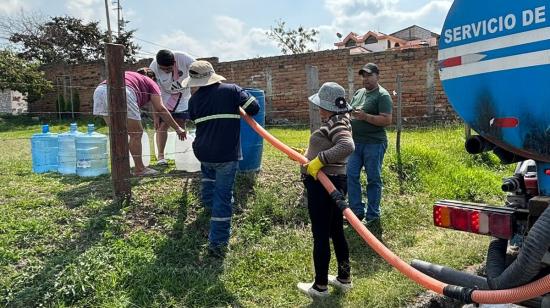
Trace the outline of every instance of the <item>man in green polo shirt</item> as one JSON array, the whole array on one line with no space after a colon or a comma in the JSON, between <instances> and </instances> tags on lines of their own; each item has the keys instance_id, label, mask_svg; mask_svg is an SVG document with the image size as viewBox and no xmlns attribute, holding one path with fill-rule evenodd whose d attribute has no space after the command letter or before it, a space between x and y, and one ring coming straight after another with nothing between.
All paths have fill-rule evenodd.
<instances>
[{"instance_id":1,"label":"man in green polo shirt","mask_svg":"<svg viewBox=\"0 0 550 308\"><path fill-rule=\"evenodd\" d=\"M368 63L360 69L359 74L362 78L364 88L358 90L354 95L351 105L354 109L352 113L352 132L355 145L355 152L348 158L347 169L348 199L350 207L357 217L361 220L365 218L369 222L380 218L380 203L382 192L382 185L381 172L384 155L388 144L385 127L392 123L392 98L386 89L379 85L379 70L377 65L373 63ZM360 179L361 168L365 168L367 180L366 190L367 200L366 213L365 204L362 200L362 195Z\"/></svg>"}]
</instances>

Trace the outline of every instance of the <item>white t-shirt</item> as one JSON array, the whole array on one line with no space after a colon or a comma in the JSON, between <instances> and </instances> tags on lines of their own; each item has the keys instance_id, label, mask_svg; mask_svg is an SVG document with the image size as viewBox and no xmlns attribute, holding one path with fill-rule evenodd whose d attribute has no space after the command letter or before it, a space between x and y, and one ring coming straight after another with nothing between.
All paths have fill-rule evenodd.
<instances>
[{"instance_id":1,"label":"white t-shirt","mask_svg":"<svg viewBox=\"0 0 550 308\"><path fill-rule=\"evenodd\" d=\"M172 112L180 112L187 111L188 107L188 102L191 95L189 87L184 88L180 85L182 80L188 77L189 66L196 60L185 52L173 51L178 71L179 78L173 78L173 72L167 73L159 69L155 59L150 63L150 68L155 73L161 92L163 103L169 100L171 95L181 93L182 95L176 109Z\"/></svg>"}]
</instances>

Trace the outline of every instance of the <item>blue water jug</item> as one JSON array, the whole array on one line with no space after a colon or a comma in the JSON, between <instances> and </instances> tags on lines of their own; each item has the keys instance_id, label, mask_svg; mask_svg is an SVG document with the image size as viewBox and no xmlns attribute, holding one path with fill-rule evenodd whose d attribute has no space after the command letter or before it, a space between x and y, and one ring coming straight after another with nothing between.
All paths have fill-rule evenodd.
<instances>
[{"instance_id":1,"label":"blue water jug","mask_svg":"<svg viewBox=\"0 0 550 308\"><path fill-rule=\"evenodd\" d=\"M32 169L36 173L43 173L51 171L57 171L58 167L58 134L49 132L49 125L46 124L42 126L42 133L34 134L31 138Z\"/></svg>"},{"instance_id":2,"label":"blue water jug","mask_svg":"<svg viewBox=\"0 0 550 308\"><path fill-rule=\"evenodd\" d=\"M82 134L75 136L76 158L76 171L77 175L85 177L97 176L103 174L108 174L107 136L99 133L94 132L95 130L94 124L88 124L88 129L87 133Z\"/></svg>"},{"instance_id":3,"label":"blue water jug","mask_svg":"<svg viewBox=\"0 0 550 308\"><path fill-rule=\"evenodd\" d=\"M263 149L263 138L259 135L246 123L244 119L241 119L240 134L241 147L243 159L239 163L239 172L255 172L261 170L261 161ZM260 107L259 113L252 117L257 123L263 127L265 126L265 95L263 90L259 89L246 88L245 90L250 94L256 98L256 100Z\"/></svg>"},{"instance_id":4,"label":"blue water jug","mask_svg":"<svg viewBox=\"0 0 550 308\"><path fill-rule=\"evenodd\" d=\"M75 142L76 136L83 133L77 131L77 123L71 123L69 132L59 134L59 145L58 160L59 164L58 168L58 172L62 174L76 174L76 149Z\"/></svg>"}]
</instances>

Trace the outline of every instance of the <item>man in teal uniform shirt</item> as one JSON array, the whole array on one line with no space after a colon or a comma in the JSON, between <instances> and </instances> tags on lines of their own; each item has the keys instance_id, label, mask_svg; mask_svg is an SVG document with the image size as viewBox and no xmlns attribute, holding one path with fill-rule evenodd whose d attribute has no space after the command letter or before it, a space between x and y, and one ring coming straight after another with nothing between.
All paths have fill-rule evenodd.
<instances>
[{"instance_id":1,"label":"man in teal uniform shirt","mask_svg":"<svg viewBox=\"0 0 550 308\"><path fill-rule=\"evenodd\" d=\"M385 127L391 124L392 118L392 98L386 89L379 85L379 70L377 65L373 63L368 63L358 72L362 79L364 88L358 90L354 95L351 104L354 109L352 113L352 130L355 150L348 160L347 168L348 196L350 207L357 217L361 220L365 218L369 222L380 218L380 203L382 192L382 185L381 172L384 155L388 144ZM365 204L362 200L362 195L360 179L361 168L365 168L367 178L366 193L368 199L365 213Z\"/></svg>"}]
</instances>

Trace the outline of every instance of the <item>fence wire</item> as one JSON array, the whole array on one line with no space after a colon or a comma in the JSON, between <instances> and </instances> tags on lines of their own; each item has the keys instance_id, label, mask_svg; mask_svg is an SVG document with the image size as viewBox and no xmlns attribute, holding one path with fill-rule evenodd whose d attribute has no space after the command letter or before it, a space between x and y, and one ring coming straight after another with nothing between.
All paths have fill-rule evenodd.
<instances>
[{"instance_id":1,"label":"fence wire","mask_svg":"<svg viewBox=\"0 0 550 308\"><path fill-rule=\"evenodd\" d=\"M456 124L461 122L448 103L441 103L441 89L426 88L418 93L418 80L406 80L402 79L393 81L385 80L380 85L389 84L387 88L392 98L394 105L394 119L388 129L401 132L412 128L417 129L421 127L441 128ZM310 105L308 98L311 94L311 90L304 89L277 90L285 88L273 83L271 90L265 94L266 104L264 105L266 119L265 128L270 129L301 129L308 130L310 126ZM92 111L30 111L25 115L42 117L63 116L81 118L95 117ZM30 137L12 137L0 131L0 146L14 146L9 143L15 141L30 144ZM55 85L58 94L64 89L73 89L79 91L94 91L98 86L85 86L72 84L67 86ZM149 127L153 117L161 113L150 109L142 109L142 118ZM164 157L172 157L189 154L192 148L182 151L165 151ZM179 173L161 173L147 178L180 177ZM154 162L155 151L149 151L149 153L143 153L140 158ZM307 146L308 140L289 140L291 146ZM82 104L83 99L81 98L80 107L93 108L92 99L86 100L87 104ZM52 123L68 125L73 119L60 119ZM128 131L127 135L142 134L142 131ZM341 84L349 90L355 88L357 84L352 87L348 84ZM138 94L147 94L152 95L157 93L142 92L134 91ZM0 86L11 85L14 83L0 82ZM286 154L278 153L276 157L286 158ZM124 91L126 87L120 87L111 89ZM129 152L123 159L130 159L131 155ZM428 95L432 95L432 101L428 102ZM398 140L397 149L403 141ZM74 160L65 163L78 163ZM108 152L108 160L112 158ZM56 128L54 132L61 132ZM28 85L21 82L19 85ZM347 93L348 97L353 93ZM420 97L423 101L417 101ZM110 147L106 146L109 152Z\"/></svg>"}]
</instances>

